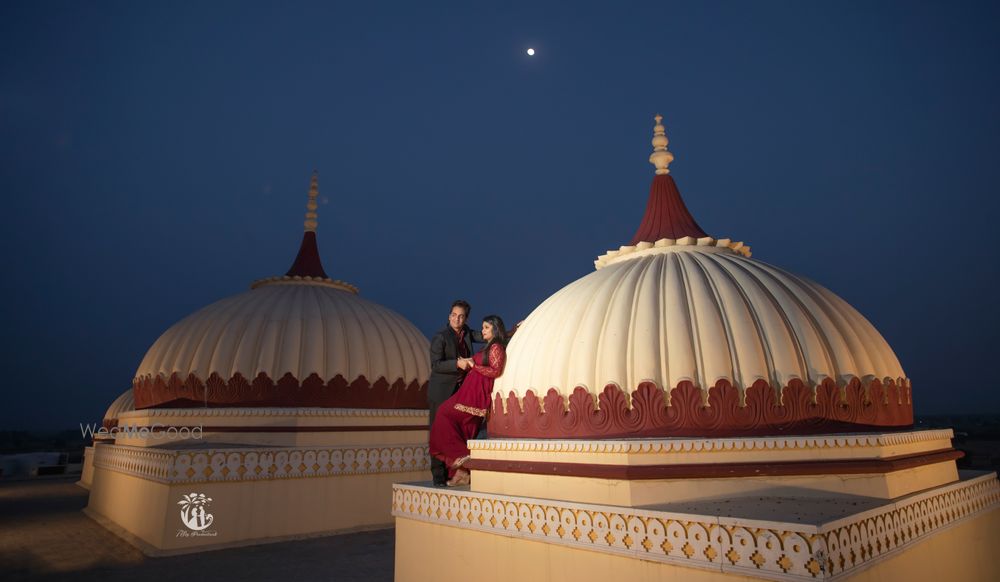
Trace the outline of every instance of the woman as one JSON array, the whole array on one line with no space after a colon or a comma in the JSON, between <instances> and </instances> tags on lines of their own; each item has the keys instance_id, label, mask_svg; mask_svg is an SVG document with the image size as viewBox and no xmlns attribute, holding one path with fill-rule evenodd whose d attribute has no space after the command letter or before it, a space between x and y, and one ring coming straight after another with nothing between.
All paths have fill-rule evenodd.
<instances>
[{"instance_id":1,"label":"woman","mask_svg":"<svg viewBox=\"0 0 1000 582\"><path fill-rule=\"evenodd\" d=\"M488 412L494 380L502 374L506 358L505 354L506 332L502 319L494 314L483 318L482 329L483 340L487 342L487 347L472 358L460 359L458 366L469 371L459 390L439 407L430 431L430 454L443 461L448 468L450 486L464 485L470 483L470 473L461 466L469 459L470 453L466 442L476 435Z\"/></svg>"}]
</instances>

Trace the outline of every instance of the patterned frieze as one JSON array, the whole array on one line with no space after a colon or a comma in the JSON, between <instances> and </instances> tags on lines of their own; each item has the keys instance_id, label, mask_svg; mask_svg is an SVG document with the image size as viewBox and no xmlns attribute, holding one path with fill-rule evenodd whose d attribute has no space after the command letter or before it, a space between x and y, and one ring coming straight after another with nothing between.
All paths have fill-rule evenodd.
<instances>
[{"instance_id":1,"label":"patterned frieze","mask_svg":"<svg viewBox=\"0 0 1000 582\"><path fill-rule=\"evenodd\" d=\"M736 573L772 580L841 580L965 519L1000 508L1000 486L994 473L908 497L834 522L819 525L688 514L510 496L407 485L394 485L393 516L425 522L657 562Z\"/></svg>"},{"instance_id":2,"label":"patterned frieze","mask_svg":"<svg viewBox=\"0 0 1000 582\"><path fill-rule=\"evenodd\" d=\"M627 440L546 440L524 439L481 439L468 441L471 451L503 451L557 453L653 454L817 449L874 448L922 443L954 438L953 429L935 429L888 433L869 433L802 436L781 436L714 438L631 439Z\"/></svg>"},{"instance_id":3,"label":"patterned frieze","mask_svg":"<svg viewBox=\"0 0 1000 582\"><path fill-rule=\"evenodd\" d=\"M424 445L384 445L364 447L277 447L225 448L206 450L162 450L122 445L101 445L96 448L94 467L118 472L166 484L271 480L422 471L430 469L428 447Z\"/></svg>"}]
</instances>

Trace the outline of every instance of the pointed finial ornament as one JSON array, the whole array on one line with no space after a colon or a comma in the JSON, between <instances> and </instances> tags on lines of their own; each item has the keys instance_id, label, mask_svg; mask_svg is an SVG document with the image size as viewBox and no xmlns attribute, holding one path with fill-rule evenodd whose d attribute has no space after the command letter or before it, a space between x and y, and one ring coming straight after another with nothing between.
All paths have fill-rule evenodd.
<instances>
[{"instance_id":1,"label":"pointed finial ornament","mask_svg":"<svg viewBox=\"0 0 1000 582\"><path fill-rule=\"evenodd\" d=\"M651 143L654 147L654 151L649 158L650 163L656 167L655 174L659 175L664 174L669 174L668 166L674 159L674 155L667 150L668 140L665 134L665 129L661 122L663 118L661 115L657 114L654 118L656 122L654 129L654 136Z\"/></svg>"},{"instance_id":2,"label":"pointed finial ornament","mask_svg":"<svg viewBox=\"0 0 1000 582\"><path fill-rule=\"evenodd\" d=\"M316 212L317 208L318 186L318 173L315 169L312 175L308 194L307 211L305 215L304 228L304 232L315 232L318 226L317 219L318 216Z\"/></svg>"}]
</instances>

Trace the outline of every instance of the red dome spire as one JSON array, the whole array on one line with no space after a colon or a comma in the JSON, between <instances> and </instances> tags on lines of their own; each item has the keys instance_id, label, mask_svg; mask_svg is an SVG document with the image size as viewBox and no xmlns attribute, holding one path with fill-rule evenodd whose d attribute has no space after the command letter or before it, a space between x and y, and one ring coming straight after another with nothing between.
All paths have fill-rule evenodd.
<instances>
[{"instance_id":1,"label":"red dome spire","mask_svg":"<svg viewBox=\"0 0 1000 582\"><path fill-rule=\"evenodd\" d=\"M686 207L674 181L669 174L668 167L674 156L667 150L668 141L662 122L662 116L655 115L656 124L652 141L655 150L650 157L650 161L657 169L651 186L649 198L643 219L632 240L629 244L634 245L640 242L654 242L661 239L679 239L687 236L700 238L708 236L695 220Z\"/></svg>"},{"instance_id":2,"label":"red dome spire","mask_svg":"<svg viewBox=\"0 0 1000 582\"><path fill-rule=\"evenodd\" d=\"M678 239L688 236L699 238L708 236L696 222L686 207L674 181L670 175L655 175L653 180L647 205L642 221L629 245L634 245L643 241L652 243L661 239Z\"/></svg>"},{"instance_id":3,"label":"red dome spire","mask_svg":"<svg viewBox=\"0 0 1000 582\"><path fill-rule=\"evenodd\" d=\"M304 224L304 235L297 255L292 266L285 275L291 277L297 276L328 279L320 260L316 236L317 220L317 206L316 199L318 195L318 173L314 171L311 180L308 197L306 218Z\"/></svg>"}]
</instances>

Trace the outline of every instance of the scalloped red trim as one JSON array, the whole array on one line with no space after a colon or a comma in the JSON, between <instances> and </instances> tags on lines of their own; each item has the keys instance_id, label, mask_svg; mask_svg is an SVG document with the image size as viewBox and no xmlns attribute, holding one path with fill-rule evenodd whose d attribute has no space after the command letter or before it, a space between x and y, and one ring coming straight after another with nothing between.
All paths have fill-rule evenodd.
<instances>
[{"instance_id":1,"label":"scalloped red trim","mask_svg":"<svg viewBox=\"0 0 1000 582\"><path fill-rule=\"evenodd\" d=\"M602 438L655 437L709 437L811 434L905 429L913 425L911 387L906 380L881 382L873 379L866 387L857 378L841 389L832 379L826 379L813 391L797 378L782 389L780 403L776 392L767 381L760 380L747 389L741 402L741 392L726 380L720 380L706 395L689 381L682 382L670 391L669 404L666 391L651 382L642 382L629 398L616 384L608 384L597 399L581 386L567 398L551 388L542 401L530 390L520 403L513 391L509 394L505 411L502 396L496 393L487 433L492 437L515 438Z\"/></svg>"},{"instance_id":2,"label":"scalloped red trim","mask_svg":"<svg viewBox=\"0 0 1000 582\"><path fill-rule=\"evenodd\" d=\"M154 408L173 408L210 407L295 407L427 409L427 382L396 380L390 384L383 376L371 384L363 375L351 382L338 375L326 382L314 373L301 382L288 372L276 382L263 372L250 382L238 373L227 381L214 372L205 382L192 373L185 380L175 373L168 378L162 376L135 378L133 382L135 409Z\"/></svg>"}]
</instances>

